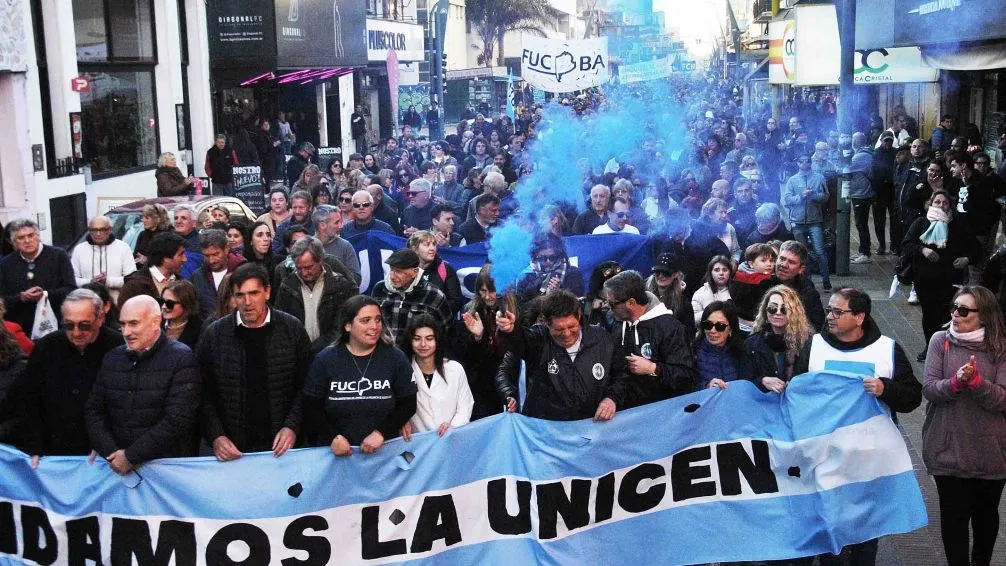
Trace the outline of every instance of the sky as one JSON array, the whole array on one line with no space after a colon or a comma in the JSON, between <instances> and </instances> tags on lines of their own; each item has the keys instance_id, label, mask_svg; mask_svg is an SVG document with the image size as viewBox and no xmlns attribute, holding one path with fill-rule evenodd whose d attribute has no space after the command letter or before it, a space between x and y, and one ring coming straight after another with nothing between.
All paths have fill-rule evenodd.
<instances>
[{"instance_id":1,"label":"sky","mask_svg":"<svg viewBox=\"0 0 1006 566\"><path fill-rule=\"evenodd\" d=\"M654 0L654 11L663 11L665 15L665 20L667 28L677 28L686 47L693 56L698 60L706 59L710 57L715 47L715 42L722 42L721 35L721 25L725 20L726 15L725 0Z\"/></svg>"}]
</instances>

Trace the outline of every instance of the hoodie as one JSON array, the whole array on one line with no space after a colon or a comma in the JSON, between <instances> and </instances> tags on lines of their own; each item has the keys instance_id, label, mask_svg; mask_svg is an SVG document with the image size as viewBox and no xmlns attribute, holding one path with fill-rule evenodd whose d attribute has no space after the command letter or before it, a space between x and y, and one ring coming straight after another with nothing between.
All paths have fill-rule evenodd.
<instances>
[{"instance_id":1,"label":"hoodie","mask_svg":"<svg viewBox=\"0 0 1006 566\"><path fill-rule=\"evenodd\" d=\"M92 281L94 277L103 273L106 275L106 284L112 295L113 301L117 300L118 291L122 286L126 276L137 270L133 257L133 253L128 244L115 238L114 234L110 234L108 242L101 245L95 243L90 235L72 250L71 261L77 286L82 286Z\"/></svg>"},{"instance_id":2,"label":"hoodie","mask_svg":"<svg viewBox=\"0 0 1006 566\"><path fill-rule=\"evenodd\" d=\"M691 392L695 389L696 377L695 361L690 340L684 326L653 293L647 292L648 301L644 313L635 321L626 320L615 324L611 331L616 356L637 355L654 362L657 366L655 375L639 375L629 372L624 387L625 393L624 408L638 406Z\"/></svg>"}]
</instances>

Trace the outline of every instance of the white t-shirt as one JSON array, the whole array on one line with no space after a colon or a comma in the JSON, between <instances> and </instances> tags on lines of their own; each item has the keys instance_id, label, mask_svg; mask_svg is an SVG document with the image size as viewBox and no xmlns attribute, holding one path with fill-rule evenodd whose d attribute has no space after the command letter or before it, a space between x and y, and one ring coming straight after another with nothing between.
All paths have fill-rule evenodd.
<instances>
[{"instance_id":1,"label":"white t-shirt","mask_svg":"<svg viewBox=\"0 0 1006 566\"><path fill-rule=\"evenodd\" d=\"M611 228L608 222L606 222L596 227L592 232L592 234L603 234L622 233L640 235L639 230L635 227L627 223L623 230L617 231Z\"/></svg>"}]
</instances>

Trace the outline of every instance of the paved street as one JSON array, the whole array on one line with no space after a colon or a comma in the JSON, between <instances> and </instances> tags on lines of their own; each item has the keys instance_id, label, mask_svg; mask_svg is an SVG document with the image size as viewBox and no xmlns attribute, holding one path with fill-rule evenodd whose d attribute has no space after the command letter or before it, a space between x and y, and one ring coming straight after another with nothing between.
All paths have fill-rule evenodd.
<instances>
[{"instance_id":1,"label":"paved street","mask_svg":"<svg viewBox=\"0 0 1006 566\"><path fill-rule=\"evenodd\" d=\"M936 487L932 477L927 474L921 458L922 446L922 426L924 421L925 400L922 405L911 414L898 416L913 462L929 515L929 526L912 533L884 538L881 542L877 565L886 566L944 566L946 562L941 542L939 526L940 517ZM921 309L907 304L908 286L902 286L899 294L892 299L888 297L896 256L874 256L873 264L851 265L852 276L843 277L833 276L832 281L835 288L842 286L860 287L869 292L873 302L873 314L883 333L895 339L904 349L913 363L916 375L922 381L924 364L914 362L915 356L925 347L921 329ZM992 565L1006 565L1006 540L1002 526ZM1000 516L1006 509L1006 503L1000 506ZM827 295L822 293L822 299L827 302ZM851 247L855 251L857 245L855 241Z\"/></svg>"}]
</instances>

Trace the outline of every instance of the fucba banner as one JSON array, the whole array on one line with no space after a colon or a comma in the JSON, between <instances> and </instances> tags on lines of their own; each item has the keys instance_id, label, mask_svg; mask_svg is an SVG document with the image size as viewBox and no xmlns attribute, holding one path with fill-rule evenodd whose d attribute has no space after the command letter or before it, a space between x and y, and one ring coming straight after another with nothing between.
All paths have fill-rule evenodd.
<instances>
[{"instance_id":1,"label":"fucba banner","mask_svg":"<svg viewBox=\"0 0 1006 566\"><path fill-rule=\"evenodd\" d=\"M387 441L377 454L336 458L328 448L296 450L276 459L270 454L250 454L227 464L204 458L154 461L126 477L117 477L103 460L90 465L81 457L47 457L34 472L28 456L0 445L0 560L29 563L149 565L273 565L384 564L410 560L425 564L544 564L667 565L790 558L840 550L845 545L921 528L928 520L908 452L885 407L864 391L859 378L823 372L798 376L782 395L761 392L748 382L731 382L726 390L709 390L616 414L612 422L549 422L506 413L451 430L442 439L434 432Z\"/></svg>"},{"instance_id":2,"label":"fucba banner","mask_svg":"<svg viewBox=\"0 0 1006 566\"><path fill-rule=\"evenodd\" d=\"M649 274L653 261L650 241L642 236L620 234L575 236L563 238L571 264L578 267L584 275L585 280L589 280L590 274L597 265L612 258L618 258L624 269L634 269L645 275ZM393 252L406 246L406 239L395 235L374 230L349 238L357 252L361 267L361 292L369 293L377 282L383 279L389 268L383 263ZM484 242L455 248L443 248L437 253L455 268L465 297L472 298L475 292L475 279L488 258Z\"/></svg>"},{"instance_id":3,"label":"fucba banner","mask_svg":"<svg viewBox=\"0 0 1006 566\"><path fill-rule=\"evenodd\" d=\"M561 40L544 38L522 33L522 49L521 76L526 82L544 91L561 93L575 91L597 86L608 82L610 68L609 64L607 38L596 38L580 40Z\"/></svg>"}]
</instances>

